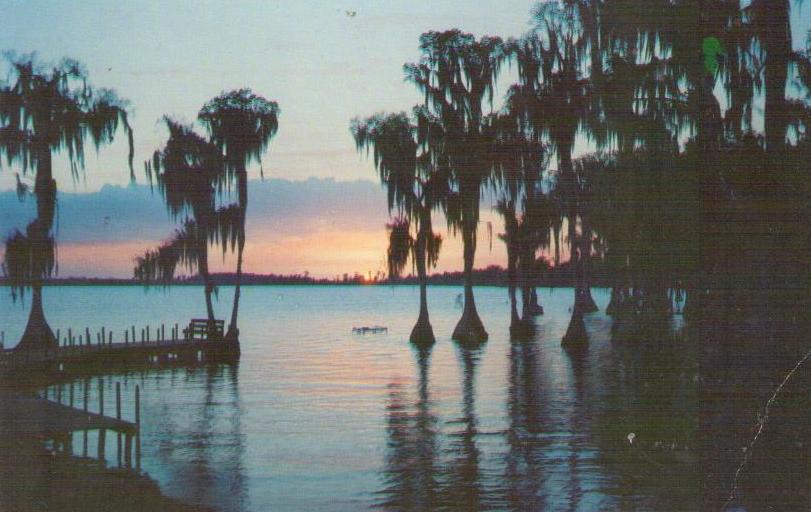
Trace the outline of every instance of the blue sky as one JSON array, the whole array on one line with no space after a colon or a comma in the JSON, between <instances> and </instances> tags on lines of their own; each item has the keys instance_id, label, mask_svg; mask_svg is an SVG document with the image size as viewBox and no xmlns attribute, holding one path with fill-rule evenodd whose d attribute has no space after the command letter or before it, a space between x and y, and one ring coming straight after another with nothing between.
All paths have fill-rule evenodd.
<instances>
[{"instance_id":1,"label":"blue sky","mask_svg":"<svg viewBox=\"0 0 811 512\"><path fill-rule=\"evenodd\" d=\"M156 121L166 113L191 122L202 104L222 91L247 86L281 105L280 132L272 144L264 170L271 175L292 179L329 176L338 179L376 178L371 163L358 157L348 130L350 118L383 110L408 110L421 99L415 88L403 82L402 64L418 59L418 36L426 30L458 27L476 34L519 35L528 29L532 0L445 0L426 2L382 0L269 2L265 1L216 2L163 1L116 2L89 0L78 2L0 0L4 29L0 34L0 48L25 52L36 51L42 61L55 61L67 55L85 62L94 85L114 88L132 104L137 166L159 146L165 135ZM90 153L85 181L72 185L66 172L57 178L61 190L94 191L106 183L127 184L126 149L123 140L102 151L99 158ZM0 171L0 190L13 186L13 174Z\"/></svg>"}]
</instances>

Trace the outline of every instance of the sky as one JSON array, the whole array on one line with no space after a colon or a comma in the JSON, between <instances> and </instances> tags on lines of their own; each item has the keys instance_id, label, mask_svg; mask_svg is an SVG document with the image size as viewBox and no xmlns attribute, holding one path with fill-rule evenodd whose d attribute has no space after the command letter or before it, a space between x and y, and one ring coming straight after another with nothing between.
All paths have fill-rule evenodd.
<instances>
[{"instance_id":1,"label":"sky","mask_svg":"<svg viewBox=\"0 0 811 512\"><path fill-rule=\"evenodd\" d=\"M247 87L281 105L280 129L263 161L264 176L299 181L314 177L349 182L369 180L362 193L371 194L378 205L369 221L359 227L349 215L329 217L331 231L311 229L296 236L273 232L274 221L252 199L249 208L248 243L245 256L245 271L261 273L289 273L309 271L311 275L329 277L337 274L383 270L386 244L385 194L378 184L372 163L357 152L348 129L351 118L381 111L409 110L422 99L413 86L403 82L402 64L418 60L418 37L423 32L457 27L478 35L518 36L528 30L532 0L439 0L427 1L379 0L271 2L267 1L213 2L160 1L118 2L87 0L81 2L0 0L4 29L0 34L0 49L26 53L34 51L42 62L55 62L67 55L84 63L95 86L112 88L129 101L134 132L136 181L145 183L141 165L167 137L158 120L166 114L191 122L204 102L225 90ZM156 194L145 198L157 229L128 226L126 240L106 229L94 229L92 239L59 239L59 276L130 276L134 257L168 237L173 226L167 216L160 217L161 198ZM67 208L81 199L65 193L87 194L84 203L99 203L92 220L104 219L102 187L129 185L125 136L110 146L88 152L86 169L78 181L71 180L65 159L55 158L55 174L60 192L60 206ZM462 267L459 241L448 239L440 269L453 270ZM14 188L14 169L1 168L0 191ZM12 226L22 230L30 217L17 215L2 225L4 237ZM481 250L476 264L503 263L503 259ZM486 224L493 216L485 204L482 246L488 247ZM69 232L70 216L65 212L59 238ZM276 212L279 223L288 220L288 212ZM221 270L233 270L232 262L227 259ZM259 168L253 168L251 178L259 179ZM118 211L123 223L128 212ZM447 239L442 221L437 225ZM253 195L258 180L250 184ZM14 200L8 193L2 200Z\"/></svg>"},{"instance_id":2,"label":"sky","mask_svg":"<svg viewBox=\"0 0 811 512\"><path fill-rule=\"evenodd\" d=\"M165 141L166 133L158 121L165 114L190 123L203 103L225 90L247 87L281 105L280 129L264 159L264 175L302 185L288 189L296 198L317 188L339 204L342 198L334 183L366 181L343 198L363 202L370 217L359 226L344 207L321 219L330 229L311 229L296 236L272 230L298 215L324 215L304 208L330 206L303 200L286 210L261 209L262 202L250 202L245 271L260 273L291 273L309 271L311 275L329 277L339 274L382 270L385 253L385 194L377 183L372 163L357 152L348 129L351 118L381 111L408 110L423 99L415 88L403 81L402 64L418 60L418 36L425 31L458 28L479 35L519 36L528 30L533 0L460 0L244 1L236 2L140 1L136 2L32 0L0 0L4 29L0 34L0 49L22 53L35 52L41 62L55 62L67 55L84 63L95 86L112 88L130 102L130 115L135 134L135 163L137 183L146 183L141 164ZM153 213L151 229L142 223L124 224L133 212L116 210L125 236L90 226L92 236L60 239L60 276L130 276L133 259L171 234L172 225L157 193L144 196L140 207ZM101 208L111 191L129 191L126 138L120 134L116 142L98 152L88 150L86 170L77 181L71 179L65 158L54 159L62 207L82 202L92 223L109 216ZM500 241L489 250L487 222L497 234L502 226L485 200L476 265L505 264ZM439 270L461 269L461 244L444 230L444 220L434 226L446 236ZM808 8L793 11L795 47L804 41L810 18ZM9 206L16 213L10 221L0 223L3 237L13 228L23 229L30 217ZM0 168L0 192L14 187L14 169ZM495 95L500 99L515 74L508 68ZM258 168L252 168L251 194L260 185ZM66 212L61 233L71 233ZM14 201L12 194L4 194L2 201ZM103 262L88 256L104 254ZM229 271L229 259L220 268Z\"/></svg>"},{"instance_id":3,"label":"sky","mask_svg":"<svg viewBox=\"0 0 811 512\"><path fill-rule=\"evenodd\" d=\"M351 118L381 111L409 110L422 99L414 87L403 82L402 64L418 60L418 35L428 30L458 27L476 34L519 35L528 30L532 0L457 0L423 1L382 0L339 2L322 1L158 2L117 2L86 0L81 2L0 0L4 29L0 34L0 48L25 52L36 51L41 60L54 62L67 55L86 64L93 84L113 88L131 103L135 136L135 162L141 162L163 143L165 132L157 122L165 113L192 122L203 103L223 91L247 86L267 98L278 101L281 108L280 129L268 152L264 169L271 175L291 179L305 179L312 176L350 180L375 177L371 163L358 157L348 129ZM62 179L62 190L93 191L105 184L127 184L126 147L122 137L118 144L103 149L99 158L90 154L85 179L74 185ZM14 177L2 172L0 188L10 188Z\"/></svg>"}]
</instances>

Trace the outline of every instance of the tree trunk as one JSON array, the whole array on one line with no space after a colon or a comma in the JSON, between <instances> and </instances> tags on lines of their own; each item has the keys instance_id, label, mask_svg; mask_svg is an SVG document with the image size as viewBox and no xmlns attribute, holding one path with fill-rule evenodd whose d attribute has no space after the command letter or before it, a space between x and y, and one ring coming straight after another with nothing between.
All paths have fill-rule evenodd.
<instances>
[{"instance_id":1,"label":"tree trunk","mask_svg":"<svg viewBox=\"0 0 811 512\"><path fill-rule=\"evenodd\" d=\"M420 293L420 307L419 316L417 322L412 330L410 337L411 342L418 345L430 345L434 343L435 339L429 317L427 302L427 275L426 262L428 237L432 235L430 226L430 222L425 222L421 219L418 235L417 233L416 264L419 279Z\"/></svg>"},{"instance_id":2,"label":"tree trunk","mask_svg":"<svg viewBox=\"0 0 811 512\"><path fill-rule=\"evenodd\" d=\"M562 340L562 345L567 348L574 349L584 348L589 342L583 319L583 313L575 310L572 314L571 320L566 332Z\"/></svg>"},{"instance_id":3,"label":"tree trunk","mask_svg":"<svg viewBox=\"0 0 811 512\"><path fill-rule=\"evenodd\" d=\"M507 268L508 294L511 308L510 327L511 332L519 328L521 319L518 313L516 292L518 277L517 278L519 253L517 240L518 234L518 227L513 206L508 206L503 213L505 220L505 241L507 252Z\"/></svg>"},{"instance_id":4,"label":"tree trunk","mask_svg":"<svg viewBox=\"0 0 811 512\"><path fill-rule=\"evenodd\" d=\"M46 350L58 347L58 342L45 317L42 302L42 283L32 285L32 304L26 328L15 350Z\"/></svg>"},{"instance_id":5,"label":"tree trunk","mask_svg":"<svg viewBox=\"0 0 811 512\"><path fill-rule=\"evenodd\" d=\"M237 341L239 334L238 324L237 326L239 303L241 292L242 266L246 234L245 236L246 213L248 201L247 180L247 172L243 166L236 173L238 183L239 207L239 221L238 250L236 276L236 280L231 318L226 338L230 341Z\"/></svg>"},{"instance_id":6,"label":"tree trunk","mask_svg":"<svg viewBox=\"0 0 811 512\"><path fill-rule=\"evenodd\" d=\"M470 193L466 195L467 201L465 216L463 221L464 271L464 309L461 317L453 332L453 339L465 343L480 343L487 340L488 335L477 312L473 292L473 270L476 247L476 232L478 216L476 213L479 199L477 186L476 194Z\"/></svg>"},{"instance_id":7,"label":"tree trunk","mask_svg":"<svg viewBox=\"0 0 811 512\"><path fill-rule=\"evenodd\" d=\"M525 231L519 239L521 248L519 260L520 276L522 292L522 318L524 323L528 325L532 323L532 318L544 312L538 304L535 289L534 269L535 259L534 246Z\"/></svg>"},{"instance_id":8,"label":"tree trunk","mask_svg":"<svg viewBox=\"0 0 811 512\"><path fill-rule=\"evenodd\" d=\"M579 247L576 229L577 215L576 188L573 166L571 158L571 144L565 143L558 143L559 166L562 177L562 184L565 206L564 210L567 218L570 254L569 261L569 265L570 271L574 272L575 281L574 286L574 300L573 311L577 311L580 304L579 298L581 294L582 286L582 279L580 261L578 254Z\"/></svg>"},{"instance_id":9,"label":"tree trunk","mask_svg":"<svg viewBox=\"0 0 811 512\"><path fill-rule=\"evenodd\" d=\"M588 219L588 215L582 216L582 233L580 242L582 248L580 252L580 258L581 288L578 297L578 304L575 305L575 309L578 309L584 313L591 313L599 310L591 294L590 279L590 268L592 243L591 240L591 228Z\"/></svg>"},{"instance_id":10,"label":"tree trunk","mask_svg":"<svg viewBox=\"0 0 811 512\"><path fill-rule=\"evenodd\" d=\"M51 235L55 211L56 191L56 183L52 178L52 165L50 148L46 146L37 150L37 171L34 191L37 202L37 217L28 227L27 234L32 254L31 271L32 305L26 328L16 348L18 350L39 350L56 348L59 344L45 317L42 302L42 288L44 279L50 272L50 267L53 263L50 259L54 257Z\"/></svg>"},{"instance_id":11,"label":"tree trunk","mask_svg":"<svg viewBox=\"0 0 811 512\"><path fill-rule=\"evenodd\" d=\"M622 306L622 295L619 286L614 286L611 291L611 295L609 303L605 310L606 314L612 316L617 313Z\"/></svg>"},{"instance_id":12,"label":"tree trunk","mask_svg":"<svg viewBox=\"0 0 811 512\"><path fill-rule=\"evenodd\" d=\"M207 258L208 254L208 243L206 230L202 228L203 234L198 233L198 236L203 238L198 242L200 246L199 249L200 256L198 260L198 266L200 275L203 279L208 325L209 336L216 332L215 325L215 318L212 299L212 295L214 288L209 271Z\"/></svg>"},{"instance_id":13,"label":"tree trunk","mask_svg":"<svg viewBox=\"0 0 811 512\"><path fill-rule=\"evenodd\" d=\"M516 257L514 249L511 249L508 244L508 292L511 308L511 314L510 329L512 330L518 328L521 322L521 318L518 313L517 302L517 280Z\"/></svg>"},{"instance_id":14,"label":"tree trunk","mask_svg":"<svg viewBox=\"0 0 811 512\"><path fill-rule=\"evenodd\" d=\"M789 18L789 0L777 0L768 2L768 7L763 9L766 19L764 20L765 34L763 34L766 57L764 72L765 84L765 99L764 124L766 144L766 149L776 155L784 145L788 122L786 108L785 93L791 49L791 36Z\"/></svg>"}]
</instances>

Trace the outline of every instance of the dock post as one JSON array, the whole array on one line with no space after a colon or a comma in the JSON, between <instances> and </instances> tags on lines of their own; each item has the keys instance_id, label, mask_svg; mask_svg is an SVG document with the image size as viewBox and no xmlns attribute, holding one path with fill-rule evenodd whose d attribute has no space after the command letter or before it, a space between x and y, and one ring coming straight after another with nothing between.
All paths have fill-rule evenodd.
<instances>
[{"instance_id":1,"label":"dock post","mask_svg":"<svg viewBox=\"0 0 811 512\"><path fill-rule=\"evenodd\" d=\"M121 418L121 391L120 382L116 382L116 418L120 420Z\"/></svg>"},{"instance_id":2,"label":"dock post","mask_svg":"<svg viewBox=\"0 0 811 512\"><path fill-rule=\"evenodd\" d=\"M61 340L60 335L60 329L57 329L56 332L56 337L55 335L58 345Z\"/></svg>"},{"instance_id":3,"label":"dock post","mask_svg":"<svg viewBox=\"0 0 811 512\"><path fill-rule=\"evenodd\" d=\"M116 419L121 420L121 395L120 382L116 382ZM120 430L117 434L117 460L119 468L122 464L122 444L121 433Z\"/></svg>"},{"instance_id":4,"label":"dock post","mask_svg":"<svg viewBox=\"0 0 811 512\"><path fill-rule=\"evenodd\" d=\"M83 398L83 409L85 413L88 411L89 380L90 379L85 377L84 382L83 391L84 389ZM87 457L88 434L88 430L86 428L83 432L83 457Z\"/></svg>"},{"instance_id":5,"label":"dock post","mask_svg":"<svg viewBox=\"0 0 811 512\"><path fill-rule=\"evenodd\" d=\"M132 342L135 343L136 341L136 333L134 325L132 325L131 328L132 338Z\"/></svg>"},{"instance_id":6,"label":"dock post","mask_svg":"<svg viewBox=\"0 0 811 512\"><path fill-rule=\"evenodd\" d=\"M140 387L136 383L135 390L135 412L136 436L135 443L136 469L140 471L141 461L141 454L140 431Z\"/></svg>"},{"instance_id":7,"label":"dock post","mask_svg":"<svg viewBox=\"0 0 811 512\"><path fill-rule=\"evenodd\" d=\"M125 434L125 468L132 468L132 434Z\"/></svg>"},{"instance_id":8,"label":"dock post","mask_svg":"<svg viewBox=\"0 0 811 512\"><path fill-rule=\"evenodd\" d=\"M148 324L146 327L146 338L148 342L150 339L150 330Z\"/></svg>"},{"instance_id":9,"label":"dock post","mask_svg":"<svg viewBox=\"0 0 811 512\"><path fill-rule=\"evenodd\" d=\"M106 429L100 428L98 436L98 447L97 449L99 462L103 465L106 465L105 448L106 450Z\"/></svg>"},{"instance_id":10,"label":"dock post","mask_svg":"<svg viewBox=\"0 0 811 512\"><path fill-rule=\"evenodd\" d=\"M106 334L106 328L103 326L102 325L101 332L101 336L102 342L103 344L106 340L107 339Z\"/></svg>"},{"instance_id":11,"label":"dock post","mask_svg":"<svg viewBox=\"0 0 811 512\"><path fill-rule=\"evenodd\" d=\"M111 345L112 345L112 331L111 329L108 333L108 344Z\"/></svg>"},{"instance_id":12,"label":"dock post","mask_svg":"<svg viewBox=\"0 0 811 512\"><path fill-rule=\"evenodd\" d=\"M98 381L99 399L99 414L103 416L104 414L104 407L103 390L104 392L103 383L103 379L100 378Z\"/></svg>"},{"instance_id":13,"label":"dock post","mask_svg":"<svg viewBox=\"0 0 811 512\"><path fill-rule=\"evenodd\" d=\"M137 472L141 470L141 448L140 431L136 432L135 446L136 468Z\"/></svg>"},{"instance_id":14,"label":"dock post","mask_svg":"<svg viewBox=\"0 0 811 512\"><path fill-rule=\"evenodd\" d=\"M129 331L125 329L125 345L128 345L129 337Z\"/></svg>"},{"instance_id":15,"label":"dock post","mask_svg":"<svg viewBox=\"0 0 811 512\"><path fill-rule=\"evenodd\" d=\"M97 448L99 462L105 465L106 461L105 453L106 445L106 430L102 427L99 431L98 444L98 450ZM101 378L98 380L99 390L99 414L103 416L104 414L104 402L103 395L104 388L103 386L104 382Z\"/></svg>"},{"instance_id":16,"label":"dock post","mask_svg":"<svg viewBox=\"0 0 811 512\"><path fill-rule=\"evenodd\" d=\"M136 385L135 390L135 423L138 428L140 427L140 389L139 385Z\"/></svg>"},{"instance_id":17,"label":"dock post","mask_svg":"<svg viewBox=\"0 0 811 512\"><path fill-rule=\"evenodd\" d=\"M75 382L71 381L69 391L69 406L72 408L74 404L74 383Z\"/></svg>"},{"instance_id":18,"label":"dock post","mask_svg":"<svg viewBox=\"0 0 811 512\"><path fill-rule=\"evenodd\" d=\"M88 345L91 344L91 338L89 328L86 327L86 341Z\"/></svg>"},{"instance_id":19,"label":"dock post","mask_svg":"<svg viewBox=\"0 0 811 512\"><path fill-rule=\"evenodd\" d=\"M73 337L71 329L69 327L68 332L68 339L71 346L73 346Z\"/></svg>"}]
</instances>

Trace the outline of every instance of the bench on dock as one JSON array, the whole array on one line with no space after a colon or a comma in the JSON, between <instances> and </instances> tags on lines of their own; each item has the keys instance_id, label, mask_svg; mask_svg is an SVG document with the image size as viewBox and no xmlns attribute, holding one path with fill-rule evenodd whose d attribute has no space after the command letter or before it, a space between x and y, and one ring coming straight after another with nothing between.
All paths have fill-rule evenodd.
<instances>
[{"instance_id":1,"label":"bench on dock","mask_svg":"<svg viewBox=\"0 0 811 512\"><path fill-rule=\"evenodd\" d=\"M187 327L183 331L185 339L196 340L203 340L222 339L224 335L224 320L215 320L210 324L209 319L192 319Z\"/></svg>"}]
</instances>

